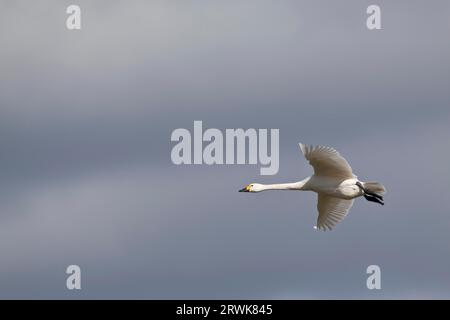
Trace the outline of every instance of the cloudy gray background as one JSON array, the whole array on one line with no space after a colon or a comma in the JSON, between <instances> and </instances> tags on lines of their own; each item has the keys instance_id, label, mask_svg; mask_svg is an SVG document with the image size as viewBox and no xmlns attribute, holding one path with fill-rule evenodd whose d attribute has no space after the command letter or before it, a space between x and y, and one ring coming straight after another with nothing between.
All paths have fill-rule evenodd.
<instances>
[{"instance_id":1,"label":"cloudy gray background","mask_svg":"<svg viewBox=\"0 0 450 320\"><path fill-rule=\"evenodd\" d=\"M450 199L448 195L450 152L450 5L448 1L376 1L382 8L382 31L367 31L365 10L373 1L82 1L12 1L0 0L0 298L450 298ZM316 202L314 193L277 192L252 195L237 193L238 188L252 181L266 182L295 181L312 173L296 146L300 142L335 146L350 162L361 179L382 181L389 190L384 208L359 198L348 216L333 232L315 232ZM259 166L174 166L170 160L172 130L183 127L192 130L193 120L203 120L205 128L280 128L280 170L277 176L259 176ZM65 8L74 2L82 7L82 31L67 31ZM65 268L72 263L82 267L82 291L67 291ZM382 291L367 291L365 269L372 263L382 267Z\"/></svg>"}]
</instances>

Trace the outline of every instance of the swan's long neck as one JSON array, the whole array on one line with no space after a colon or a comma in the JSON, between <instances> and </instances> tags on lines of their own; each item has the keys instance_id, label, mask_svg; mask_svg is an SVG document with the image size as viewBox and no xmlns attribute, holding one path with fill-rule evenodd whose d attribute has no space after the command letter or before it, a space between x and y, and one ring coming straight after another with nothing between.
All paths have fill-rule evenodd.
<instances>
[{"instance_id":1,"label":"swan's long neck","mask_svg":"<svg viewBox=\"0 0 450 320\"><path fill-rule=\"evenodd\" d=\"M290 183L271 184L263 185L263 191L268 190L307 190L305 187L306 182L310 179L308 178L301 181Z\"/></svg>"}]
</instances>

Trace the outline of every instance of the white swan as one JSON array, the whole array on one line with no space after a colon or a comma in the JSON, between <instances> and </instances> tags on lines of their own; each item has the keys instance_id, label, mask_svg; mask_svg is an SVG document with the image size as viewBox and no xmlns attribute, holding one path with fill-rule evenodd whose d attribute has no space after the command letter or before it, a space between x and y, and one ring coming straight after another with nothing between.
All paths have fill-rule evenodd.
<instances>
[{"instance_id":1,"label":"white swan","mask_svg":"<svg viewBox=\"0 0 450 320\"><path fill-rule=\"evenodd\" d=\"M362 182L357 179L357 176L352 173L352 169L346 160L333 148L321 146L306 146L300 143L300 148L306 158L314 169L313 175L300 181L292 183L275 184L265 185L256 183L252 183L238 191L243 192L259 192L267 190L298 190L313 191L318 194L318 201L317 205L318 213L317 225L315 228L322 230L331 229L346 216L353 203L353 199L363 195L369 201L376 202L384 205L382 196L386 191L383 185L377 182Z\"/></svg>"}]
</instances>

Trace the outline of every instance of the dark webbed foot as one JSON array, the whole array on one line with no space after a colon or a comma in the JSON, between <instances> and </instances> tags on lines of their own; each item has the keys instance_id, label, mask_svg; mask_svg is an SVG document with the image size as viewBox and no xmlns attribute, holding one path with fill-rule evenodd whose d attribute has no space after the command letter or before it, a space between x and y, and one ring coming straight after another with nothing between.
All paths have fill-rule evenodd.
<instances>
[{"instance_id":1,"label":"dark webbed foot","mask_svg":"<svg viewBox=\"0 0 450 320\"><path fill-rule=\"evenodd\" d=\"M381 198L380 200L378 197L374 197L374 196L367 194L362 195L364 196L366 200L373 202L380 203L378 204L384 205L384 203Z\"/></svg>"},{"instance_id":2,"label":"dark webbed foot","mask_svg":"<svg viewBox=\"0 0 450 320\"><path fill-rule=\"evenodd\" d=\"M364 192L363 195L364 196L366 200L373 202L380 203L378 204L384 205L383 198L384 197L380 194L373 192L371 192L364 188L364 187L359 181L355 183Z\"/></svg>"},{"instance_id":3,"label":"dark webbed foot","mask_svg":"<svg viewBox=\"0 0 450 320\"><path fill-rule=\"evenodd\" d=\"M371 192L364 191L366 192L364 193L370 196L374 197L382 201L383 201L383 196L377 193Z\"/></svg>"}]
</instances>

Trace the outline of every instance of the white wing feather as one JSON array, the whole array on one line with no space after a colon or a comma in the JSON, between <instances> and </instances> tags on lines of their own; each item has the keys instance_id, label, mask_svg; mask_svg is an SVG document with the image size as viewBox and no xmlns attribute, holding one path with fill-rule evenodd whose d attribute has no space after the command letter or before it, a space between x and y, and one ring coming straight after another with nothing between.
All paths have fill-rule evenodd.
<instances>
[{"instance_id":1,"label":"white wing feather","mask_svg":"<svg viewBox=\"0 0 450 320\"><path fill-rule=\"evenodd\" d=\"M322 230L330 230L334 228L336 224L343 220L352 206L353 204L353 200L349 200L341 199L333 197L323 194L318 194L318 200L317 207L319 214L317 222L317 229Z\"/></svg>"},{"instance_id":2,"label":"white wing feather","mask_svg":"<svg viewBox=\"0 0 450 320\"><path fill-rule=\"evenodd\" d=\"M355 178L356 176L352 174L352 169L346 160L334 149L330 147L318 146L307 146L301 143L299 143L302 152L311 165L314 169L314 173L316 176L329 177L334 177L338 178L347 179Z\"/></svg>"}]
</instances>

